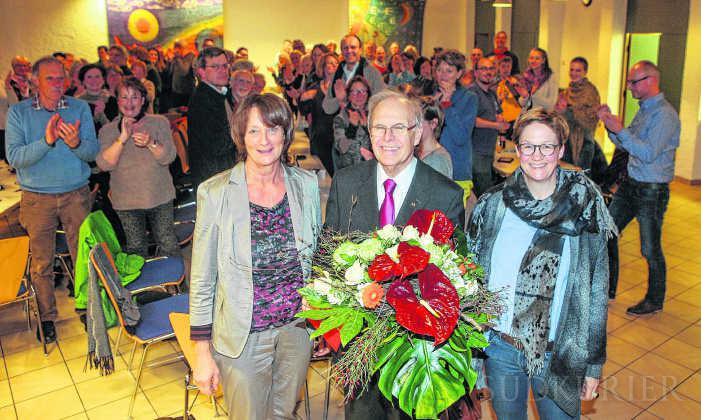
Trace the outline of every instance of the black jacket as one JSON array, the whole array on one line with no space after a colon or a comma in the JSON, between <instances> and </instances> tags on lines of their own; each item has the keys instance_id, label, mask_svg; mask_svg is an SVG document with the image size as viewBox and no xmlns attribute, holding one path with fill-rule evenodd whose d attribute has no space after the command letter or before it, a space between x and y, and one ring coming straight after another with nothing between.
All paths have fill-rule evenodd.
<instances>
[{"instance_id":1,"label":"black jacket","mask_svg":"<svg viewBox=\"0 0 701 420\"><path fill-rule=\"evenodd\" d=\"M205 180L218 173L232 168L236 160L236 149L230 134L230 128L227 115L225 102L228 100L233 109L233 100L229 90L226 95L220 94L208 84L201 82L194 91L188 106L188 153L192 182L195 187Z\"/></svg>"}]
</instances>

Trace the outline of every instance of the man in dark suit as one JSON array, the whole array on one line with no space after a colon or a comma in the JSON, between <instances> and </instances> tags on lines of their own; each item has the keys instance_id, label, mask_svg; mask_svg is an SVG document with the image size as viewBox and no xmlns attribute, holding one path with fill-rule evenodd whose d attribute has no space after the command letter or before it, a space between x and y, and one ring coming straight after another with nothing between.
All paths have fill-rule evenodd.
<instances>
[{"instance_id":1,"label":"man in dark suit","mask_svg":"<svg viewBox=\"0 0 701 420\"><path fill-rule=\"evenodd\" d=\"M386 224L404 225L416 209L437 209L443 211L460 230L464 223L463 189L451 180L431 168L414 157L413 152L420 139L422 131L422 113L419 105L398 92L386 90L372 96L369 102L369 117L368 122L372 145L376 160L366 161L339 171L334 176L326 209L325 227L338 232L357 231L370 232ZM369 419L400 418L405 416L392 406L381 394L373 380L365 394L345 406L345 419Z\"/></svg>"},{"instance_id":2,"label":"man in dark suit","mask_svg":"<svg viewBox=\"0 0 701 420\"><path fill-rule=\"evenodd\" d=\"M218 173L233 167L236 161L236 149L231 137L229 124L230 116L233 112L233 97L228 87L229 79L229 65L223 49L212 47L202 51L198 59L197 72L199 83L189 102L188 115L188 153L192 182L195 188L202 182Z\"/></svg>"}]
</instances>

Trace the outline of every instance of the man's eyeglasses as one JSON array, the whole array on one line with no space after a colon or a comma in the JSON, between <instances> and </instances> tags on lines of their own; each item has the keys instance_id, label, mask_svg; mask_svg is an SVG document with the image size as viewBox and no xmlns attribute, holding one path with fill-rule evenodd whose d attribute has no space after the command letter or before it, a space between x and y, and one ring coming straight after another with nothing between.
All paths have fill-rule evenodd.
<instances>
[{"instance_id":1,"label":"man's eyeglasses","mask_svg":"<svg viewBox=\"0 0 701 420\"><path fill-rule=\"evenodd\" d=\"M219 64L207 65L204 67L209 68L210 68L216 71L222 69L227 69L229 68L229 64L227 63L223 63L225 64Z\"/></svg>"},{"instance_id":2,"label":"man's eyeglasses","mask_svg":"<svg viewBox=\"0 0 701 420\"><path fill-rule=\"evenodd\" d=\"M477 67L477 70L484 71L494 71L497 69L494 67L490 67L480 66L482 67Z\"/></svg>"},{"instance_id":3,"label":"man's eyeglasses","mask_svg":"<svg viewBox=\"0 0 701 420\"><path fill-rule=\"evenodd\" d=\"M556 144L548 144L534 145L526 143L519 143L517 146L522 155L526 156L530 156L534 154L536 150L539 150L542 156L547 157L551 156L559 149L560 145Z\"/></svg>"},{"instance_id":4,"label":"man's eyeglasses","mask_svg":"<svg viewBox=\"0 0 701 420\"><path fill-rule=\"evenodd\" d=\"M651 76L647 75L638 79L626 80L627 84L634 86L640 82L641 82L649 78Z\"/></svg>"},{"instance_id":5,"label":"man's eyeglasses","mask_svg":"<svg viewBox=\"0 0 701 420\"><path fill-rule=\"evenodd\" d=\"M381 125L375 125L370 128L370 133L373 137L377 138L384 137L388 129L394 137L399 137L406 136L410 130L413 130L416 126L416 124L409 126L402 124L397 124L388 128L388 127Z\"/></svg>"}]
</instances>

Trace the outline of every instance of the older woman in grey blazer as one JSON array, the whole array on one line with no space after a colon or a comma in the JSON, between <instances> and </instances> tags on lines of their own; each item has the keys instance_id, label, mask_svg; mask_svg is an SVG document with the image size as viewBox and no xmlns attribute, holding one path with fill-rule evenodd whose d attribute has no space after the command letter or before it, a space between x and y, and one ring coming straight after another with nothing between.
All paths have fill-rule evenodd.
<instances>
[{"instance_id":1,"label":"older woman in grey blazer","mask_svg":"<svg viewBox=\"0 0 701 420\"><path fill-rule=\"evenodd\" d=\"M558 167L568 135L567 123L556 113L535 108L519 117L514 129L520 168L500 186L485 193L477 203L468 226L469 236L478 260L484 268L488 287L502 294L505 309L488 334L486 373L495 412L500 419L526 419L529 386L533 391L539 416L546 419L564 419L579 418L581 401L594 399L605 359L608 279L606 239L617 232L597 186L580 172L562 170Z\"/></svg>"},{"instance_id":2,"label":"older woman in grey blazer","mask_svg":"<svg viewBox=\"0 0 701 420\"><path fill-rule=\"evenodd\" d=\"M312 346L304 322L293 317L301 308L301 298L296 291L310 274L311 260L321 222L319 190L314 173L285 165L288 148L294 136L293 117L288 105L274 94L249 96L241 105L232 120L232 134L238 150L239 161L234 168L216 175L199 186L197 201L197 222L194 237L190 298L191 338L196 341L197 362L194 367L195 382L203 393L212 394L221 381L230 419L293 418L298 392L305 379Z\"/></svg>"}]
</instances>

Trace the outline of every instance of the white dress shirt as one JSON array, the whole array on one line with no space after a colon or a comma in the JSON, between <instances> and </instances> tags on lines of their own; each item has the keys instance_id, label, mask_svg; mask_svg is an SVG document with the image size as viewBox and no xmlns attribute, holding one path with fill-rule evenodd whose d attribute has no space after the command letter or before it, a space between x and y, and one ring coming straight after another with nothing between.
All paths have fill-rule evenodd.
<instances>
[{"instance_id":1,"label":"white dress shirt","mask_svg":"<svg viewBox=\"0 0 701 420\"><path fill-rule=\"evenodd\" d=\"M395 189L392 195L394 203L394 216L395 220L402 206L412 182L416 170L417 160L413 156L411 161L397 176L393 177L388 176L379 162L377 164L377 170L376 183L378 202L378 209L381 207L385 197L385 189L383 184L385 180L391 178L395 181L396 185Z\"/></svg>"}]
</instances>

